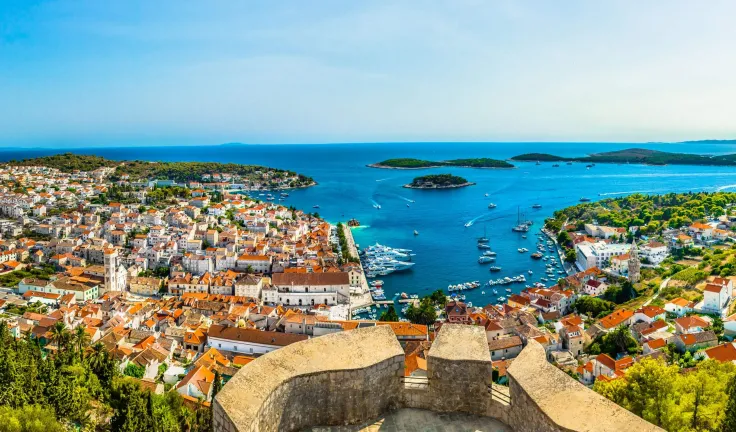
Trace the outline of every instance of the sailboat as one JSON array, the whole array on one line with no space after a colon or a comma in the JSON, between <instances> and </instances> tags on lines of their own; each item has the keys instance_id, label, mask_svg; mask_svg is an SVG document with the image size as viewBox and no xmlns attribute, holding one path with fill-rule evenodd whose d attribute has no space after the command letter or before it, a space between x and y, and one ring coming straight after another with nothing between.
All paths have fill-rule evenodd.
<instances>
[{"instance_id":1,"label":"sailboat","mask_svg":"<svg viewBox=\"0 0 736 432\"><path fill-rule=\"evenodd\" d=\"M478 238L477 241L477 242L482 244L484 243L488 243L489 241L489 240L486 235L486 228L484 224L484 234L483 236Z\"/></svg>"},{"instance_id":2,"label":"sailboat","mask_svg":"<svg viewBox=\"0 0 736 432\"><path fill-rule=\"evenodd\" d=\"M512 231L517 232L528 232L529 230L529 225L526 223L522 222L522 218L520 210L521 209L517 207L517 225L512 228Z\"/></svg>"}]
</instances>

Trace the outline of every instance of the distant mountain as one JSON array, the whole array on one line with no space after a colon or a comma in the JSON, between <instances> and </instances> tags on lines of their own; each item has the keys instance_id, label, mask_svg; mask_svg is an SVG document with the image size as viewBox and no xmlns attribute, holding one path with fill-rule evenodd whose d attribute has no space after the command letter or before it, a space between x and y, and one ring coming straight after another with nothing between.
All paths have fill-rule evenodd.
<instances>
[{"instance_id":1,"label":"distant mountain","mask_svg":"<svg viewBox=\"0 0 736 432\"><path fill-rule=\"evenodd\" d=\"M510 158L515 161L562 161L596 163L634 163L654 165L699 165L722 166L736 166L736 154L713 156L709 156L693 154L666 152L655 150L636 148L592 154L582 157L564 157L547 154L537 153L528 153Z\"/></svg>"},{"instance_id":2,"label":"distant mountain","mask_svg":"<svg viewBox=\"0 0 736 432\"><path fill-rule=\"evenodd\" d=\"M699 140L683 141L680 143L686 143L688 144L693 143L714 144L736 144L736 139L707 139L703 140Z\"/></svg>"}]
</instances>

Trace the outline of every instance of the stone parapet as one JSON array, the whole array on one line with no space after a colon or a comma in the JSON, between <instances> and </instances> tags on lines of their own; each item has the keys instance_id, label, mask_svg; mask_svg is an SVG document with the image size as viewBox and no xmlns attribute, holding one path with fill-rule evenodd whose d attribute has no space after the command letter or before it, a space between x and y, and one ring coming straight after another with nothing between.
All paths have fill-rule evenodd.
<instances>
[{"instance_id":1,"label":"stone parapet","mask_svg":"<svg viewBox=\"0 0 736 432\"><path fill-rule=\"evenodd\" d=\"M539 343L530 339L526 347L508 369L511 403L506 423L518 432L574 432L664 431L584 386L547 361L544 349Z\"/></svg>"},{"instance_id":2,"label":"stone parapet","mask_svg":"<svg viewBox=\"0 0 736 432\"><path fill-rule=\"evenodd\" d=\"M399 407L404 365L404 353L390 326L376 326L324 336L293 344L258 358L235 375L215 398L213 417L214 430L232 432L241 431L292 431L315 425L343 425L360 423L376 417L386 411Z\"/></svg>"}]
</instances>

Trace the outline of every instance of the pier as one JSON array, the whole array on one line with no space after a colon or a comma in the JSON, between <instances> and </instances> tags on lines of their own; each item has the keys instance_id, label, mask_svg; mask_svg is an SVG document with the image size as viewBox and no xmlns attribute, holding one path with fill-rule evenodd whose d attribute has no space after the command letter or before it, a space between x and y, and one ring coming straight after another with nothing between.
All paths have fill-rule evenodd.
<instances>
[{"instance_id":1,"label":"pier","mask_svg":"<svg viewBox=\"0 0 736 432\"><path fill-rule=\"evenodd\" d=\"M362 294L350 295L350 312L352 315L352 310L357 308L369 306L374 304L369 288L364 269L363 269L361 261L357 262L361 269L361 288ZM343 230L348 246L349 253L357 258L359 257L358 250L353 237L351 229L345 224L343 224Z\"/></svg>"},{"instance_id":2,"label":"pier","mask_svg":"<svg viewBox=\"0 0 736 432\"><path fill-rule=\"evenodd\" d=\"M411 299L397 299L396 301L392 300L387 300L375 301L372 303L379 305L389 305L393 304L397 302L401 304L408 304L412 303L416 306L420 305L419 304L419 299L413 299L409 298Z\"/></svg>"}]
</instances>

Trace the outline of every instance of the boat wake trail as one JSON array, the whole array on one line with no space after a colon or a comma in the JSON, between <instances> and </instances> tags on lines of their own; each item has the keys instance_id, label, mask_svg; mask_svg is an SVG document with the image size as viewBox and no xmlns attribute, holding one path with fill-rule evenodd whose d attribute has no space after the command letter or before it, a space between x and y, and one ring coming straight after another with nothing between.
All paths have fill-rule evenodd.
<instances>
[{"instance_id":1,"label":"boat wake trail","mask_svg":"<svg viewBox=\"0 0 736 432\"><path fill-rule=\"evenodd\" d=\"M721 191L728 189L736 189L736 184L732 184L730 185L726 185L717 187L715 190L720 192Z\"/></svg>"},{"instance_id":2,"label":"boat wake trail","mask_svg":"<svg viewBox=\"0 0 736 432\"><path fill-rule=\"evenodd\" d=\"M466 222L465 226L468 227L472 226L474 223L479 222L487 222L504 218L510 216L508 215L497 215L494 217L487 217L490 215L486 214L482 214Z\"/></svg>"},{"instance_id":3,"label":"boat wake trail","mask_svg":"<svg viewBox=\"0 0 736 432\"><path fill-rule=\"evenodd\" d=\"M413 203L416 201L411 199L410 199L397 194L396 196L403 200L409 202L409 203Z\"/></svg>"},{"instance_id":4,"label":"boat wake trail","mask_svg":"<svg viewBox=\"0 0 736 432\"><path fill-rule=\"evenodd\" d=\"M379 182L380 182L392 179L393 178L384 178L382 179L377 179L374 181Z\"/></svg>"}]
</instances>

